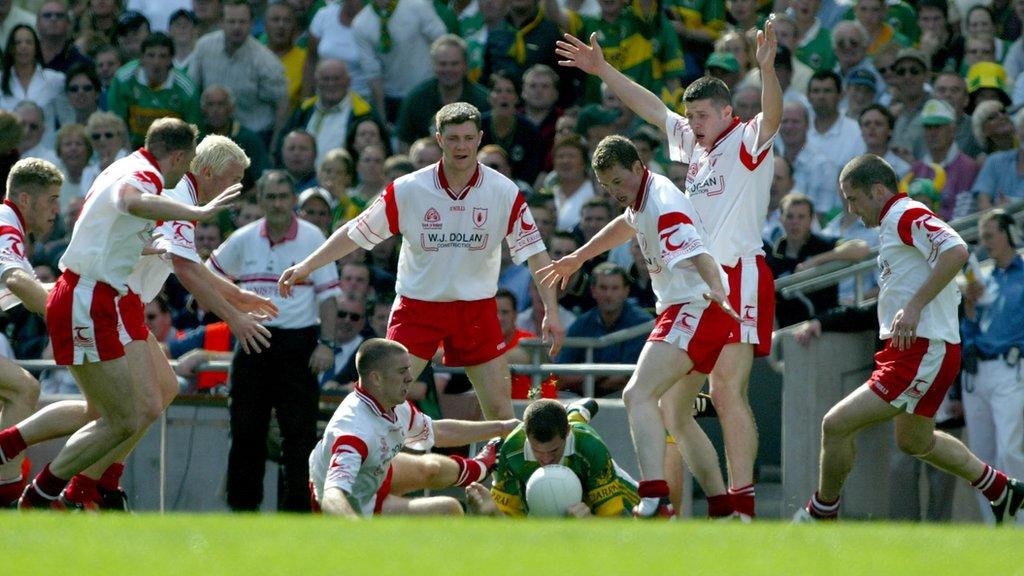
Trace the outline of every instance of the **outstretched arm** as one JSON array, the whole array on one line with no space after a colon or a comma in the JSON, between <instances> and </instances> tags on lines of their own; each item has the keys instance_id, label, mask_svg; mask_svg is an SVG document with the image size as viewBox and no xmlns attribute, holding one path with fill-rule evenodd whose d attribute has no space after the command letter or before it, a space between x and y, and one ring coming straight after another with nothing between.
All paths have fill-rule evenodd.
<instances>
[{"instance_id":1,"label":"outstretched arm","mask_svg":"<svg viewBox=\"0 0 1024 576\"><path fill-rule=\"evenodd\" d=\"M537 274L544 285L553 286L559 285L564 290L567 286L570 278L588 260L622 244L631 239L634 234L634 229L625 221L625 215L620 215L599 231L592 239L572 253L538 270Z\"/></svg>"},{"instance_id":2,"label":"outstretched arm","mask_svg":"<svg viewBox=\"0 0 1024 576\"><path fill-rule=\"evenodd\" d=\"M575 67L587 73L598 77L635 113L642 117L646 121L664 131L667 117L667 108L658 96L614 68L606 61L597 40L597 33L592 33L588 44L569 34L564 34L564 39L556 43L556 54L565 59L559 61L560 66Z\"/></svg>"},{"instance_id":3,"label":"outstretched arm","mask_svg":"<svg viewBox=\"0 0 1024 576\"><path fill-rule=\"evenodd\" d=\"M773 22L770 18L765 25L764 30L757 33L757 42L756 57L759 65L762 82L762 122L757 145L758 149L764 146L770 137L777 132L781 124L783 97L781 87L774 68L774 61L777 49L777 42Z\"/></svg>"},{"instance_id":4,"label":"outstretched arm","mask_svg":"<svg viewBox=\"0 0 1024 576\"><path fill-rule=\"evenodd\" d=\"M542 323L542 338L546 341L550 341L549 355L552 359L558 354L565 336L565 328L561 323L556 289L552 286L544 284L540 271L552 263L547 252L542 251L528 258L527 263L533 279L537 286L544 308L545 314Z\"/></svg>"},{"instance_id":5,"label":"outstretched arm","mask_svg":"<svg viewBox=\"0 0 1024 576\"><path fill-rule=\"evenodd\" d=\"M342 258L360 247L348 235L349 228L355 225L356 219L352 219L333 233L327 241L301 262L285 270L278 281L279 293L285 297L290 297L292 286L304 280L314 271L334 261Z\"/></svg>"},{"instance_id":6,"label":"outstretched arm","mask_svg":"<svg viewBox=\"0 0 1024 576\"><path fill-rule=\"evenodd\" d=\"M207 221L212 219L223 210L229 208L242 192L241 184L237 184L228 188L215 198L202 207L183 204L156 194L145 193L130 184L124 184L119 192L121 204L126 212L137 217L152 220L184 220Z\"/></svg>"}]
</instances>

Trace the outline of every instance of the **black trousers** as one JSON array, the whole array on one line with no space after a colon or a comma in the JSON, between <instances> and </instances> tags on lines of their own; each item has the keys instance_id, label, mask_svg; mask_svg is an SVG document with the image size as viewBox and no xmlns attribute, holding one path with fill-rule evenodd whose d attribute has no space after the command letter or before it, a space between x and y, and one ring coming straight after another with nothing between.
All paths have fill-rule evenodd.
<instances>
[{"instance_id":1,"label":"black trousers","mask_svg":"<svg viewBox=\"0 0 1024 576\"><path fill-rule=\"evenodd\" d=\"M229 404L231 443L228 462L227 499L231 509L237 511L256 511L263 498L263 482L267 449L267 438L272 409L276 410L282 438L283 493L279 501L279 510L302 512L310 510L308 458L317 440L316 433L319 393L318 381L307 365L316 346L319 330L315 327L299 329L272 329L271 347L258 354L247 354L239 348L235 353L230 374L231 387Z\"/></svg>"}]
</instances>

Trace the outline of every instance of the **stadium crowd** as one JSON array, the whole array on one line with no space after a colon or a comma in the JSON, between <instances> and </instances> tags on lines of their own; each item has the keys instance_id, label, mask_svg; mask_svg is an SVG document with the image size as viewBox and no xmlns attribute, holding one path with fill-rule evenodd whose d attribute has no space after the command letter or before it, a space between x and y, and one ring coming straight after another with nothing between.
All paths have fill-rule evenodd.
<instances>
[{"instance_id":1,"label":"stadium crowd","mask_svg":"<svg viewBox=\"0 0 1024 576\"><path fill-rule=\"evenodd\" d=\"M59 218L51 233L31 238L31 260L41 282L53 282L86 194L101 171L139 147L154 119L176 117L236 142L251 160L243 175L243 201L217 221L196 226L195 249L222 275L241 276L217 266L218 258L240 264L248 250L236 231L256 221L256 241L300 217L327 237L361 213L396 179L440 160L433 115L446 103L469 102L484 112L478 161L519 185L552 260L569 255L624 211L597 181L590 164L597 143L612 133L629 137L647 168L686 190L687 166L672 161L660 129L649 125L596 77L558 63L555 44L565 31L585 41L595 33L611 66L659 96L671 112L684 113L683 90L702 75L717 77L732 90L734 112L744 124L762 111L755 35L771 12L779 45L773 62L783 93L782 121L774 145L769 211L762 226L763 250L775 279L834 260L858 261L879 244L878 230L867 228L846 205L837 183L844 164L866 152L885 158L899 174L901 189L948 220L1024 198L1024 1L783 0L469 0L273 0L267 3L238 0L0 0L0 180L20 157L50 160L64 173ZM319 334L332 355L317 361L321 394L342 396L355 390L357 348L368 338L384 336L395 293L400 237L393 236L369 250L359 247L337 262L333 334ZM568 336L600 336L652 320L656 301L641 248L632 241L588 262L558 291L559 316ZM994 276L972 269L964 318L965 357L981 363L972 375L997 370L996 360L1018 371L1020 345L1019 298L1021 261L1005 249L1020 247L1012 220L987 219L978 251L997 260ZM230 359L236 343L223 320L197 304L173 275L163 293L145 307L145 323L174 359L182 390L219 394L233 386L225 373L193 373L207 359ZM968 378L943 411L953 423L966 414L972 449L1016 477L1024 475L1024 399L1011 375ZM499 317L511 358L527 358L517 342L540 334L544 310L527 265L515 263L505 248L499 276ZM849 325L855 293L852 281L808 295L808 302L778 298L775 327L795 326L802 341ZM0 317L0 352L11 359L53 358L42 318L19 306ZM469 382L427 370L408 391L420 410L432 417L475 418L479 408L458 403ZM513 397L579 395L582 378L564 377L531 392L528 380L513 381ZM639 359L644 336L596 352L594 362L633 364ZM65 370L42 374L43 393L71 393L77 388ZM599 395L620 396L627 378L606 376L595 383ZM582 363L582 350L567 347L552 361ZM1010 389L986 388L1002 377Z\"/></svg>"}]
</instances>

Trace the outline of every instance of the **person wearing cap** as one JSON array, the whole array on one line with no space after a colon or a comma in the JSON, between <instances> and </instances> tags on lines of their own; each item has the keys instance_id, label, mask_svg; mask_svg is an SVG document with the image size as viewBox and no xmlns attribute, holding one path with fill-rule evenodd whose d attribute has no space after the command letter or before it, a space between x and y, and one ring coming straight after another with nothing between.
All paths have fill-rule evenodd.
<instances>
[{"instance_id":1,"label":"person wearing cap","mask_svg":"<svg viewBox=\"0 0 1024 576\"><path fill-rule=\"evenodd\" d=\"M976 191L979 209L986 209L992 206L997 206L1024 198L1024 176L1021 175L1024 170L1024 146L1019 144L1017 148L993 153L987 157L972 188ZM1016 132L1018 142L1024 142L1024 112L1018 111L1013 118L1013 122Z\"/></svg>"},{"instance_id":2,"label":"person wearing cap","mask_svg":"<svg viewBox=\"0 0 1024 576\"><path fill-rule=\"evenodd\" d=\"M927 152L921 160L913 164L911 171L915 177L935 178L940 169L934 166L939 166L945 173L945 183L940 188L942 201L938 215L948 222L954 218L966 215L973 211L972 186L979 171L979 167L975 161L963 153L955 143L955 112L948 103L935 99L929 99L922 110L920 121L923 128Z\"/></svg>"},{"instance_id":3,"label":"person wearing cap","mask_svg":"<svg viewBox=\"0 0 1024 576\"><path fill-rule=\"evenodd\" d=\"M82 54L72 41L70 13L67 4L64 0L46 0L39 6L36 16L36 26L42 54L43 67L65 73L75 64L90 63L89 58Z\"/></svg>"},{"instance_id":4,"label":"person wearing cap","mask_svg":"<svg viewBox=\"0 0 1024 576\"><path fill-rule=\"evenodd\" d=\"M858 120L862 112L871 104L875 102L878 94L878 83L875 75L864 69L855 69L845 78L846 88L846 96L841 106L845 103L846 115L850 119Z\"/></svg>"},{"instance_id":5,"label":"person wearing cap","mask_svg":"<svg viewBox=\"0 0 1024 576\"><path fill-rule=\"evenodd\" d=\"M840 77L832 70L821 70L812 75L808 89L808 95L814 114L807 136L807 147L824 153L827 164L819 164L816 169L822 171L828 186L821 191L825 195L812 195L817 211L830 217L842 209L842 205L838 191L838 178L841 168L849 161L865 152L865 147L858 122L839 113L839 103L843 93ZM810 190L805 190L807 194L812 194Z\"/></svg>"},{"instance_id":6,"label":"person wearing cap","mask_svg":"<svg viewBox=\"0 0 1024 576\"><path fill-rule=\"evenodd\" d=\"M140 12L126 11L119 16L115 27L113 39L123 62L128 62L140 58L142 53L141 48L142 42L149 36L151 32L148 20Z\"/></svg>"},{"instance_id":7,"label":"person wearing cap","mask_svg":"<svg viewBox=\"0 0 1024 576\"><path fill-rule=\"evenodd\" d=\"M332 198L329 192L321 187L317 186L306 189L299 194L297 204L299 218L315 225L327 236L331 233L332 216Z\"/></svg>"},{"instance_id":8,"label":"person wearing cap","mask_svg":"<svg viewBox=\"0 0 1024 576\"><path fill-rule=\"evenodd\" d=\"M193 53L198 37L198 20L194 12L184 9L179 9L170 16L167 33L174 43L175 50L174 65L176 69L186 73L191 62Z\"/></svg>"},{"instance_id":9,"label":"person wearing cap","mask_svg":"<svg viewBox=\"0 0 1024 576\"><path fill-rule=\"evenodd\" d=\"M740 66L738 61L733 54L726 52L713 52L707 59L705 63L706 74L721 80L732 90L741 79Z\"/></svg>"},{"instance_id":10,"label":"person wearing cap","mask_svg":"<svg viewBox=\"0 0 1024 576\"><path fill-rule=\"evenodd\" d=\"M895 91L893 103L902 107L897 115L892 137L892 147L905 159L922 157L923 149L923 131L919 119L920 114L928 97L926 86L928 78L929 63L927 58L920 50L906 48L899 51L893 64L894 86Z\"/></svg>"},{"instance_id":11,"label":"person wearing cap","mask_svg":"<svg viewBox=\"0 0 1024 576\"><path fill-rule=\"evenodd\" d=\"M828 29L822 26L818 14L821 4L821 0L804 0L794 3L790 8L796 22L799 38L795 56L816 71L833 69L837 62L836 55L832 48L831 33Z\"/></svg>"},{"instance_id":12,"label":"person wearing cap","mask_svg":"<svg viewBox=\"0 0 1024 576\"><path fill-rule=\"evenodd\" d=\"M176 13L180 11L190 11L193 4L191 0L127 0L127 10L137 12L143 15L149 23L152 32L168 32L170 23Z\"/></svg>"},{"instance_id":13,"label":"person wearing cap","mask_svg":"<svg viewBox=\"0 0 1024 576\"><path fill-rule=\"evenodd\" d=\"M933 90L932 94L934 98L945 101L952 107L957 118L956 125L956 135L955 140L962 152L975 159L983 151L973 133L971 118L965 111L968 101L968 95L964 77L953 71L949 70L939 73L932 82Z\"/></svg>"},{"instance_id":14,"label":"person wearing cap","mask_svg":"<svg viewBox=\"0 0 1024 576\"><path fill-rule=\"evenodd\" d=\"M141 47L142 57L127 64L118 71L108 93L108 109L126 120L133 146L141 146L150 124L157 119L165 117L180 118L191 124L200 122L199 95L194 85L188 77L173 67L174 44L166 34L156 33L143 40Z\"/></svg>"},{"instance_id":15,"label":"person wearing cap","mask_svg":"<svg viewBox=\"0 0 1024 576\"><path fill-rule=\"evenodd\" d=\"M968 103L967 110L970 114L980 102L986 100L998 100L1008 108L1012 102L1008 91L1007 76L1007 71L1000 65L993 62L979 62L969 68L966 77L968 96Z\"/></svg>"},{"instance_id":16,"label":"person wearing cap","mask_svg":"<svg viewBox=\"0 0 1024 576\"><path fill-rule=\"evenodd\" d=\"M203 36L197 41L189 71L189 75L201 91L211 84L222 84L230 89L236 100L236 115L241 124L269 142L275 129L283 123L288 107L287 92L288 86L281 61L266 47L261 44L252 36L253 8L247 0L226 0L223 4L223 28Z\"/></svg>"}]
</instances>

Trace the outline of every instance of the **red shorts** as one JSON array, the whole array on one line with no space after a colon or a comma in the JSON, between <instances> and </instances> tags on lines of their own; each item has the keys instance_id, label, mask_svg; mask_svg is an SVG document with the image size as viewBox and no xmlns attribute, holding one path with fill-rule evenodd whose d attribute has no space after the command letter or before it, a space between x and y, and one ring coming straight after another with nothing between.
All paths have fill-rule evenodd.
<instances>
[{"instance_id":1,"label":"red shorts","mask_svg":"<svg viewBox=\"0 0 1024 576\"><path fill-rule=\"evenodd\" d=\"M431 302L413 299L401 296L393 309L387 331L387 338L403 344L411 354L423 359L431 359L441 343L444 348L443 364L451 366L475 366L489 361L505 353L506 347L497 316L496 302L494 298L473 301Z\"/></svg>"},{"instance_id":2,"label":"red shorts","mask_svg":"<svg viewBox=\"0 0 1024 576\"><path fill-rule=\"evenodd\" d=\"M734 310L739 314L742 320L738 331L731 335L729 343L753 343L755 357L769 356L771 349L771 341L774 324L775 300L774 278L763 256L747 256L742 258L732 267L723 267L727 275L729 283L729 301Z\"/></svg>"},{"instance_id":3,"label":"red shorts","mask_svg":"<svg viewBox=\"0 0 1024 576\"><path fill-rule=\"evenodd\" d=\"M675 344L680 348L686 351L693 363L692 371L708 374L712 371L723 347L731 341L730 336L738 330L737 322L716 304L703 300L673 305L660 314L647 341L662 341Z\"/></svg>"},{"instance_id":4,"label":"red shorts","mask_svg":"<svg viewBox=\"0 0 1024 576\"><path fill-rule=\"evenodd\" d=\"M147 340L149 333L144 321L144 307L138 295L132 292L122 296L112 287L105 283L81 277L68 269L62 274L49 294L46 307L47 327L53 348L55 362L59 365L78 365L90 362L114 360L125 355L124 346L131 341Z\"/></svg>"},{"instance_id":5,"label":"red shorts","mask_svg":"<svg viewBox=\"0 0 1024 576\"><path fill-rule=\"evenodd\" d=\"M886 344L885 348L875 355L876 368L868 382L871 390L888 403L909 413L933 418L959 372L961 358L960 345L938 340L918 338L908 350L896 351L891 338Z\"/></svg>"}]
</instances>

